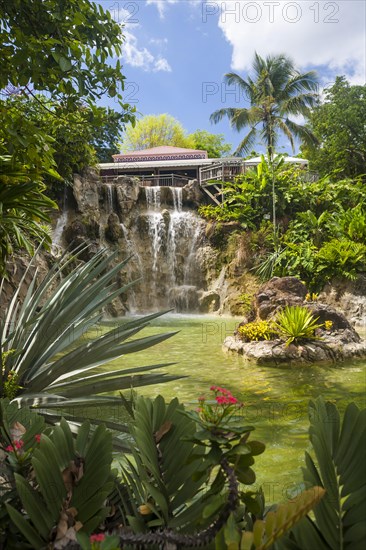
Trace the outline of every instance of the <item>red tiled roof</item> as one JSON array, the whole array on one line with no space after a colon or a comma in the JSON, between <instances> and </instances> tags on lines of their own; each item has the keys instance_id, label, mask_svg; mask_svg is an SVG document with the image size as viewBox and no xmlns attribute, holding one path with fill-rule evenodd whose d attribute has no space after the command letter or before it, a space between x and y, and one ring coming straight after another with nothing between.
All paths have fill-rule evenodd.
<instances>
[{"instance_id":1,"label":"red tiled roof","mask_svg":"<svg viewBox=\"0 0 366 550\"><path fill-rule=\"evenodd\" d=\"M160 146L142 150L128 152L123 154L117 154L112 156L115 162L130 159L140 159L143 157L149 157L149 160L156 156L158 160L165 157L182 158L189 158L190 156L193 158L208 158L207 151L184 148L169 146Z\"/></svg>"}]
</instances>

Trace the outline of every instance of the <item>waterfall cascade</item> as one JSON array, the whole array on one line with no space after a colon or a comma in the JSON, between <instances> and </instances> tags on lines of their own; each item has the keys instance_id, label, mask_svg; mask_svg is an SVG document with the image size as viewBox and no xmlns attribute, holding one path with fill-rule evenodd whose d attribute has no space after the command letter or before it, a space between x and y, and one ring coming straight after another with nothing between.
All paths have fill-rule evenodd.
<instances>
[{"instance_id":1,"label":"waterfall cascade","mask_svg":"<svg viewBox=\"0 0 366 550\"><path fill-rule=\"evenodd\" d=\"M121 223L124 239L125 253L134 255L128 270L129 278L143 278L131 295L128 304L131 311L146 311L167 308L174 308L178 312L198 311L198 289L204 285L203 276L197 264L195 253L196 248L203 237L202 220L192 211L184 209L182 188L145 187L145 204L136 216L130 220L129 227ZM169 195L169 202L165 199Z\"/></svg>"},{"instance_id":2,"label":"waterfall cascade","mask_svg":"<svg viewBox=\"0 0 366 550\"><path fill-rule=\"evenodd\" d=\"M65 187L64 192L61 216L57 220L57 222L52 234L52 253L55 257L62 253L62 237L64 229L68 222L69 214L68 202L67 193L67 187Z\"/></svg>"}]
</instances>

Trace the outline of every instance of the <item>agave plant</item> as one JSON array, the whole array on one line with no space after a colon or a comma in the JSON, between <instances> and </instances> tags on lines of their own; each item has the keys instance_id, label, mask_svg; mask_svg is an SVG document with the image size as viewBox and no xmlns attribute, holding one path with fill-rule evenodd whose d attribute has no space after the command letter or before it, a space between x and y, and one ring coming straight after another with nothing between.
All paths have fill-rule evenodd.
<instances>
[{"instance_id":1,"label":"agave plant","mask_svg":"<svg viewBox=\"0 0 366 550\"><path fill-rule=\"evenodd\" d=\"M287 338L285 346L289 346L292 342L297 344L305 340L315 339L315 330L322 327L323 325L317 323L318 318L314 318L313 314L305 307L301 306L287 306L277 314L275 325L280 335Z\"/></svg>"},{"instance_id":2,"label":"agave plant","mask_svg":"<svg viewBox=\"0 0 366 550\"><path fill-rule=\"evenodd\" d=\"M174 332L134 339L130 339L148 325L150 321L164 313L157 313L136 319L126 319L112 330L92 341L80 341L81 336L102 319L103 309L115 298L130 288L133 282L119 288L114 281L115 277L127 263L128 259L113 265L117 253L109 254L102 250L87 262L70 269L71 262L75 261L75 257L64 256L57 261L37 286L35 274L26 293L23 303L19 305L19 291L25 284L25 274L7 309L2 325L1 338L1 348L3 355L3 365L0 371L0 387L5 396L13 398L21 406L27 405L39 408L51 423L61 417L53 409L64 410L63 415L71 421L78 422L84 418L83 408L89 406L120 406L120 396L99 395L150 384L156 384L176 379L178 377L150 372L165 365L159 364L126 369L120 368L99 373L95 368L125 354L143 350L172 336ZM110 427L117 428L116 424L109 423ZM12 394L7 396L10 387Z\"/></svg>"}]
</instances>

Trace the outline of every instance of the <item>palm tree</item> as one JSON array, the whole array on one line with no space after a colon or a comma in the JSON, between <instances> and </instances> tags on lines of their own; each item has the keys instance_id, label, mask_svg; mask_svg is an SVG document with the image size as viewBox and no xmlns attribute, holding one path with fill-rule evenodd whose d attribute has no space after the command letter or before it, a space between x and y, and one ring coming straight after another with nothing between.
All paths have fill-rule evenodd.
<instances>
[{"instance_id":1,"label":"palm tree","mask_svg":"<svg viewBox=\"0 0 366 550\"><path fill-rule=\"evenodd\" d=\"M238 108L223 108L216 111L210 117L211 122L217 123L225 117L229 118L232 127L239 131L245 128L250 128L249 132L241 142L235 152L236 156L249 153L259 137L266 146L269 161L273 159L274 150L280 133L284 134L289 140L294 150L294 137L299 138L305 142L313 144L318 141L308 128L297 123L288 117L293 116L307 116L311 108L316 105L318 96L316 91L318 86L316 73L312 71L301 73L296 70L292 60L284 54L273 56L268 56L264 59L255 53L253 64L254 78L249 76L246 80L234 73L227 73L224 78L228 85L237 85L248 100L251 106Z\"/></svg>"},{"instance_id":2,"label":"palm tree","mask_svg":"<svg viewBox=\"0 0 366 550\"><path fill-rule=\"evenodd\" d=\"M272 171L272 195L273 221L275 244L277 249L275 179L274 174L275 168L273 163L275 147L280 133L284 134L289 140L294 151L294 137L300 138L303 142L313 145L317 143L317 139L308 128L291 120L289 116L307 116L312 108L317 104L318 95L317 90L318 86L316 73L312 71L301 73L296 70L292 60L284 54L273 56L268 56L264 59L255 53L253 64L254 78L248 76L247 80L234 73L227 73L224 78L229 85L237 85L251 105L247 108L223 108L216 111L210 117L211 122L217 123L227 116L233 128L240 132L243 128L251 128L239 145L234 154L241 155L249 152L259 137L264 143L267 150L267 155Z\"/></svg>"}]
</instances>

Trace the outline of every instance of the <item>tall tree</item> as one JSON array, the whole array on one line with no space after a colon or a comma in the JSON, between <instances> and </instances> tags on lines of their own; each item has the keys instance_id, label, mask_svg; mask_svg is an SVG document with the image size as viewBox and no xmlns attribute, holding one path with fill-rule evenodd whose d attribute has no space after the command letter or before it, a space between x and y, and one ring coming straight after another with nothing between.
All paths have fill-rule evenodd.
<instances>
[{"instance_id":1,"label":"tall tree","mask_svg":"<svg viewBox=\"0 0 366 550\"><path fill-rule=\"evenodd\" d=\"M223 134L212 134L205 130L199 130L199 129L188 136L193 140L193 146L195 149L207 151L209 158L217 158L221 157L226 156L230 153L231 149L231 144L225 143L225 139Z\"/></svg>"},{"instance_id":2,"label":"tall tree","mask_svg":"<svg viewBox=\"0 0 366 550\"><path fill-rule=\"evenodd\" d=\"M268 157L271 161L280 134L284 134L289 140L293 149L295 136L306 142L316 143L316 138L308 128L296 122L288 117L307 116L310 109L316 105L317 99L317 80L315 72L300 73L295 68L292 60L285 55L268 56L264 59L255 53L253 64L253 76L248 76L246 80L234 73L225 74L225 79L228 84L238 86L242 93L249 101L249 107L231 108L223 108L216 111L211 115L210 119L213 123L217 123L225 117L229 118L232 127L239 131L249 127L249 131L236 149L235 154L240 155L248 153L257 142L259 138L266 146Z\"/></svg>"},{"instance_id":3,"label":"tall tree","mask_svg":"<svg viewBox=\"0 0 366 550\"><path fill-rule=\"evenodd\" d=\"M147 115L138 120L135 126L129 125L127 128L121 145L122 151L126 152L135 150L139 150L167 145L178 147L191 147L193 144L192 140L187 136L185 131L180 122L169 114L162 114L158 115Z\"/></svg>"},{"instance_id":4,"label":"tall tree","mask_svg":"<svg viewBox=\"0 0 366 550\"><path fill-rule=\"evenodd\" d=\"M106 96L117 98L124 122L134 121L133 109L123 102L124 77L121 71L120 55L122 51L123 37L121 28L101 6L86 0L0 0L0 87L2 98L0 102L0 115L2 123L0 133L0 270L5 270L5 259L19 247L31 252L33 241L47 240L48 233L43 224L49 222L46 210L57 205L45 197L45 177L51 174L58 177L54 170L63 164L59 161L67 153L74 165L67 167L72 170L84 154L83 161L96 154L91 143L84 150L77 141L78 130L83 128L84 121L79 119L91 112L93 123L103 118L95 103L96 99ZM41 91L47 95L48 104L37 95ZM71 133L66 121L69 116L74 125ZM79 148L76 155L72 156L75 142ZM45 125L46 113L49 117Z\"/></svg>"},{"instance_id":5,"label":"tall tree","mask_svg":"<svg viewBox=\"0 0 366 550\"><path fill-rule=\"evenodd\" d=\"M344 76L336 77L334 85L326 91L324 102L312 110L309 119L309 128L318 138L320 142L320 147L302 146L302 152L310 161L311 167L322 176L334 172L336 177L340 179L366 174L366 85L350 85Z\"/></svg>"}]
</instances>

